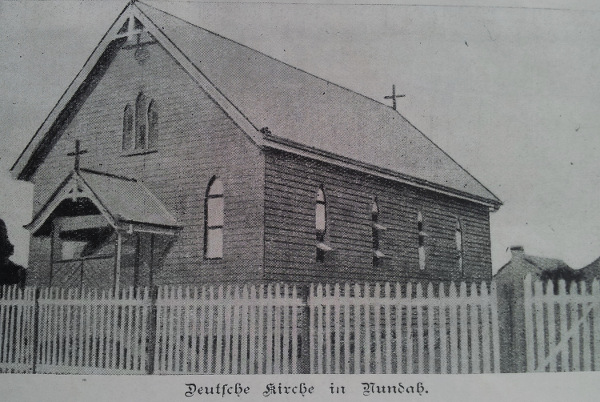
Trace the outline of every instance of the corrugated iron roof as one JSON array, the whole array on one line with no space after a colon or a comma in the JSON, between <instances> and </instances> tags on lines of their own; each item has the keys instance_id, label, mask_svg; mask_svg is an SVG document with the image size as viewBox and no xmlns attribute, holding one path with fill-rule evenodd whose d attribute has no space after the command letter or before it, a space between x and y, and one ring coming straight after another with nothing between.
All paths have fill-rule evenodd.
<instances>
[{"instance_id":1,"label":"corrugated iron roof","mask_svg":"<svg viewBox=\"0 0 600 402\"><path fill-rule=\"evenodd\" d=\"M322 79L270 57L264 54L138 1L135 5L151 20L194 65L256 128L268 127L273 136L310 148L341 156L361 163L490 201L495 204L501 204L499 199L395 110L379 102Z\"/></svg>"},{"instance_id":2,"label":"corrugated iron roof","mask_svg":"<svg viewBox=\"0 0 600 402\"><path fill-rule=\"evenodd\" d=\"M144 184L136 180L89 170L85 169L81 169L79 173L81 177L98 199L107 210L116 220L121 222L138 223L171 227L178 226L176 220L163 205L150 191Z\"/></svg>"},{"instance_id":3,"label":"corrugated iron roof","mask_svg":"<svg viewBox=\"0 0 600 402\"><path fill-rule=\"evenodd\" d=\"M151 227L167 228L171 231L180 227L176 220L144 184L134 179L83 169L70 173L31 221L32 222L24 226L35 234L44 228L57 210L65 201L74 200L74 197L90 200L111 225L124 229L130 225L139 225Z\"/></svg>"}]
</instances>

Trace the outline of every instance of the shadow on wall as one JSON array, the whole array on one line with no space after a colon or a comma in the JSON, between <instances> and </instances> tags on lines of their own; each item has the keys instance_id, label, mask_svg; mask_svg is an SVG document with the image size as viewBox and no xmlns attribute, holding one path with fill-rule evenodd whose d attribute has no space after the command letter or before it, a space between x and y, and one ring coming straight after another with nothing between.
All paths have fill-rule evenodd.
<instances>
[{"instance_id":1,"label":"shadow on wall","mask_svg":"<svg viewBox=\"0 0 600 402\"><path fill-rule=\"evenodd\" d=\"M14 263L10 259L14 252L14 246L9 240L6 226L4 221L0 218L0 285L13 285L17 284L21 286L25 286L26 276L26 268Z\"/></svg>"}]
</instances>

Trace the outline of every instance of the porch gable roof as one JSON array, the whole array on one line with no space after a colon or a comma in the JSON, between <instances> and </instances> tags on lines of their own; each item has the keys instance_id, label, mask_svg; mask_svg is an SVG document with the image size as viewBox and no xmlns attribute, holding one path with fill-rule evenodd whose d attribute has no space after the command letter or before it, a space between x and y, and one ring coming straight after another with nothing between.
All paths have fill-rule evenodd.
<instances>
[{"instance_id":1,"label":"porch gable roof","mask_svg":"<svg viewBox=\"0 0 600 402\"><path fill-rule=\"evenodd\" d=\"M29 224L24 226L35 235L42 229L62 202L70 199L74 200L82 198L90 200L114 229L129 230L152 231L172 233L181 227L162 203L143 183L138 180L85 169L80 169L69 174Z\"/></svg>"}]
</instances>

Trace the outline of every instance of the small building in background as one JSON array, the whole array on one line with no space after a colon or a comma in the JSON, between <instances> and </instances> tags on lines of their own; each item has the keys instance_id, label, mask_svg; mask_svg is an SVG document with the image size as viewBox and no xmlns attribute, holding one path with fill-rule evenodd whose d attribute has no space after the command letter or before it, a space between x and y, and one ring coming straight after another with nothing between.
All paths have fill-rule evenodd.
<instances>
[{"instance_id":1,"label":"small building in background","mask_svg":"<svg viewBox=\"0 0 600 402\"><path fill-rule=\"evenodd\" d=\"M533 280L552 281L556 286L559 280L565 280L567 288L572 281L582 280L582 272L569 267L565 262L559 259L535 256L525 253L523 246L512 246L510 250L512 255L511 260L502 267L494 276L498 292L498 306L500 337L500 346L503 351L501 365L502 372L524 372L526 367L525 323L524 306L523 300L524 296L524 281L529 273Z\"/></svg>"},{"instance_id":2,"label":"small building in background","mask_svg":"<svg viewBox=\"0 0 600 402\"><path fill-rule=\"evenodd\" d=\"M586 281L592 281L595 279L600 279L600 257L599 257L588 265L580 269L581 278Z\"/></svg>"}]
</instances>

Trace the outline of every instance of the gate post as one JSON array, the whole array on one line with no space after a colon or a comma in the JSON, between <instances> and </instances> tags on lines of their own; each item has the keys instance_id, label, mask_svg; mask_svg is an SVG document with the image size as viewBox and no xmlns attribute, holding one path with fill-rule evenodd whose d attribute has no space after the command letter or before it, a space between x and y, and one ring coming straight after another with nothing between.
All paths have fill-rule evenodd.
<instances>
[{"instance_id":1,"label":"gate post","mask_svg":"<svg viewBox=\"0 0 600 402\"><path fill-rule=\"evenodd\" d=\"M525 286L531 286L531 282L525 282L523 272L516 273L512 271L511 275L497 275L495 279L497 283L497 294L498 320L500 347L500 368L502 373L519 373L526 372L527 364L526 342L525 319L526 321L524 293Z\"/></svg>"},{"instance_id":2,"label":"gate post","mask_svg":"<svg viewBox=\"0 0 600 402\"><path fill-rule=\"evenodd\" d=\"M149 332L148 339L147 374L153 374L155 369L155 361L154 361L156 346L157 338L156 334L157 330L157 308L156 303L157 301L158 287L153 285L150 289L151 305L150 307L149 322L147 327Z\"/></svg>"}]
</instances>

